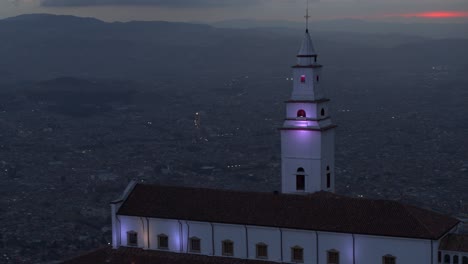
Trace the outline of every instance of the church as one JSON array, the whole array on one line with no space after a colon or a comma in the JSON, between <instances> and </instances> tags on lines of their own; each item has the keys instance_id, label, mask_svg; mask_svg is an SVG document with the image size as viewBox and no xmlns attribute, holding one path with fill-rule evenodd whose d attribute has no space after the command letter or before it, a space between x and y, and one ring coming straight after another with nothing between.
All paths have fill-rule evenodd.
<instances>
[{"instance_id":1,"label":"church","mask_svg":"<svg viewBox=\"0 0 468 264\"><path fill-rule=\"evenodd\" d=\"M330 117L330 102L321 83L322 66L318 62L318 57L307 29L297 56L297 64L293 66L293 86L291 98L286 101L286 115L284 123L280 129L281 139L281 192L249 192L153 185L131 182L120 197L111 203L112 231L112 247L101 249L69 260L64 263L114 263L197 264L201 263L234 264L263 264L286 263L323 264L432 264L441 263L468 264L468 235L459 234L460 220L449 216L393 201L348 197L335 193L334 148L335 126Z\"/></svg>"}]
</instances>

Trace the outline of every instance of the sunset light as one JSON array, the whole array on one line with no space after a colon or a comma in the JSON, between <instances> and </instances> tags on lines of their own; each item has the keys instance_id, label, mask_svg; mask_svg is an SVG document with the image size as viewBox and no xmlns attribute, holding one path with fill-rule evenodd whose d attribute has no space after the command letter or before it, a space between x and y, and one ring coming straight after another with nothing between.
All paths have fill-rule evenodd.
<instances>
[{"instance_id":1,"label":"sunset light","mask_svg":"<svg viewBox=\"0 0 468 264\"><path fill-rule=\"evenodd\" d=\"M390 17L396 16L394 17L408 17L429 18L457 18L468 17L468 11L459 12L457 11L433 11L429 12L412 13L402 14L396 14L386 15Z\"/></svg>"}]
</instances>

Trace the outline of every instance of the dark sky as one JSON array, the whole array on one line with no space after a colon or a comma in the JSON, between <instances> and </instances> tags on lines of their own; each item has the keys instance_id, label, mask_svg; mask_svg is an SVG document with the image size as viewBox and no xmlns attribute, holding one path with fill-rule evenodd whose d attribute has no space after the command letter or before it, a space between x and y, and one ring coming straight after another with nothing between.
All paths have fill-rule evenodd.
<instances>
[{"instance_id":1,"label":"dark sky","mask_svg":"<svg viewBox=\"0 0 468 264\"><path fill-rule=\"evenodd\" d=\"M197 21L204 22L237 19L280 20L300 21L303 17L307 0L0 0L0 18L8 17L26 13L42 13L69 14L81 16L95 17L108 21L149 20L187 21ZM468 22L468 0L317 0L310 0L310 12L313 20L352 18L393 21L436 21L440 22L461 21Z\"/></svg>"}]
</instances>

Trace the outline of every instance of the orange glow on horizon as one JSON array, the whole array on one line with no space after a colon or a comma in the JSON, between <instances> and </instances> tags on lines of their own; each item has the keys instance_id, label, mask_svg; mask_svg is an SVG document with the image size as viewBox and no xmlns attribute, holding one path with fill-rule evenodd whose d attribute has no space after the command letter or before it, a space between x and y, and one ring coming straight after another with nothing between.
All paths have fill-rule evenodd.
<instances>
[{"instance_id":1,"label":"orange glow on horizon","mask_svg":"<svg viewBox=\"0 0 468 264\"><path fill-rule=\"evenodd\" d=\"M387 17L405 17L410 18L408 17L427 18L431 18L435 19L442 18L464 18L462 17L468 18L468 12L466 11L432 11L428 12L413 13L401 14L396 14L384 15Z\"/></svg>"}]
</instances>

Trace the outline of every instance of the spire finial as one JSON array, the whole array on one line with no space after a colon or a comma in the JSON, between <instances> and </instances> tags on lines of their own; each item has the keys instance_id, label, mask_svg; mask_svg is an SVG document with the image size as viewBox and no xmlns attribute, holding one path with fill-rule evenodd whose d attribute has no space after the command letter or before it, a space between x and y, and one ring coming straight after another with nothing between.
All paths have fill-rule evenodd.
<instances>
[{"instance_id":1,"label":"spire finial","mask_svg":"<svg viewBox=\"0 0 468 264\"><path fill-rule=\"evenodd\" d=\"M309 0L307 0L307 5L305 19L306 17L306 31L308 34L309 19L310 18L309 13Z\"/></svg>"}]
</instances>

